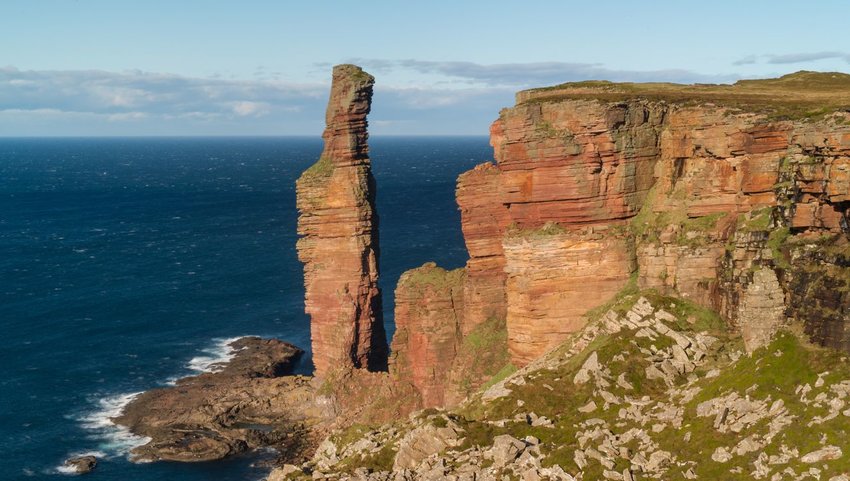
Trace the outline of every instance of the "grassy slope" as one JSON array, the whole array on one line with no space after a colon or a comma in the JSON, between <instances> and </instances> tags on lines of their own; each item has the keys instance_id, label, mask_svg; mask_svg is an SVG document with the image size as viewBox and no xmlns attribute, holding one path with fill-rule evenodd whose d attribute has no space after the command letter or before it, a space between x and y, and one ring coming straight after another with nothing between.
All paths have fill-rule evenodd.
<instances>
[{"instance_id":1,"label":"grassy slope","mask_svg":"<svg viewBox=\"0 0 850 481\"><path fill-rule=\"evenodd\" d=\"M850 110L850 74L828 72L824 73L801 71L774 79L742 80L730 85L701 84L687 85L668 83L616 83L605 81L592 81L568 83L521 92L519 96L529 102L545 102L566 99L597 99L611 101L621 101L638 98L690 105L709 103L768 115L772 119L802 119L819 117L838 110Z\"/></svg>"},{"instance_id":2,"label":"grassy slope","mask_svg":"<svg viewBox=\"0 0 850 481\"><path fill-rule=\"evenodd\" d=\"M752 480L753 464L762 451L769 455L779 454L782 445L797 449L800 456L820 448L825 443L841 447L845 454L841 459L810 465L797 460L773 468L771 474L791 467L798 474L813 467L823 470L821 480L850 470L850 417L841 415L825 423L809 427L805 424L815 416L827 414L826 408L803 403L795 392L800 385L814 385L823 372L824 385L813 389L806 397L813 400L821 393L829 393L829 385L850 379L850 365L842 353L808 346L791 333L783 333L770 345L735 361L742 348L740 339L725 332L716 314L681 300L649 292L637 293L632 291L620 297L611 309L622 313L642 294L681 320L667 326L684 333L706 332L720 339L711 349L705 362L694 372L699 379L680 376L671 390L662 380L648 380L643 372L650 363L640 349L665 348L672 343L669 338L637 338L632 330L600 336L579 354L557 365L524 372L524 385L512 385L508 396L485 402L477 398L447 415L466 430L466 439L460 450L476 445L487 446L496 435L507 433L519 438L529 435L539 437L547 465L558 464L571 474L578 471L572 456L578 446L577 435L583 428L581 424L591 418L604 420L616 434L636 427L646 429L661 450L672 452L681 466L671 466L662 479L683 480L686 467L690 466L701 479ZM767 432L767 418L738 433L722 433L713 428L713 417L697 417L696 410L699 403L732 392L755 399L782 399L796 422L784 430L764 449L735 457L727 463L712 462L711 455L718 446L732 447L749 435ZM684 421L679 429L669 425L659 433L650 432L653 421L643 426L617 416L620 406L613 405L605 410L593 383L577 385L572 381L587 357L595 350L602 365L610 369L614 377L622 373L635 390L625 390L615 385L607 389L616 396L637 399L648 395L654 404L643 410L652 413L652 406L674 405L685 387L699 391L692 400L678 403L684 408ZM520 413L533 413L554 420L554 427L532 426L522 421L510 421L504 426L493 425L491 421L510 420ZM390 458L381 463L369 459L345 463L348 470L364 465L372 469L389 467ZM603 467L592 461L584 471L584 479L601 479ZM583 415L577 409L593 399L601 408ZM618 458L615 470L627 469L629 462ZM719 368L720 376L707 378L706 373ZM690 432L690 441L684 442L685 434ZM404 433L403 422L395 425Z\"/></svg>"}]
</instances>

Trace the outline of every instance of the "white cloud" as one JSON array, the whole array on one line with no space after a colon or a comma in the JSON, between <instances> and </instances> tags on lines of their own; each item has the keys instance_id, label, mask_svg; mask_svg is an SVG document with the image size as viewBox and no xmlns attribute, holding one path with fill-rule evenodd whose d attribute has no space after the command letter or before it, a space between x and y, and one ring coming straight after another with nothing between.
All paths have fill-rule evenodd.
<instances>
[{"instance_id":1,"label":"white cloud","mask_svg":"<svg viewBox=\"0 0 850 481\"><path fill-rule=\"evenodd\" d=\"M471 84L520 88L546 86L570 81L591 80L603 80L639 82L660 81L686 83L728 83L740 79L738 75L720 74L704 74L682 69L670 69L643 71L612 69L598 63L542 62L499 64L482 64L465 61L427 61L417 60L353 59L352 62L382 72L405 70L426 74L432 74L463 80Z\"/></svg>"},{"instance_id":2,"label":"white cloud","mask_svg":"<svg viewBox=\"0 0 850 481\"><path fill-rule=\"evenodd\" d=\"M734 62L733 65L747 65L761 63L780 65L789 64L806 63L824 60L842 60L850 64L850 53L838 51L821 51L819 52L802 52L786 54L776 54L750 55Z\"/></svg>"},{"instance_id":3,"label":"white cloud","mask_svg":"<svg viewBox=\"0 0 850 481\"><path fill-rule=\"evenodd\" d=\"M144 112L124 112L126 113L111 114L107 116L107 120L111 122L123 122L139 120L148 118L150 116Z\"/></svg>"},{"instance_id":4,"label":"white cloud","mask_svg":"<svg viewBox=\"0 0 850 481\"><path fill-rule=\"evenodd\" d=\"M326 86L319 84L290 84L278 82L254 80L230 80L188 77L178 75L131 71L119 73L93 70L65 71L25 71L10 67L0 68L0 108L30 110L49 108L65 111L87 112L112 115L130 112L145 112L149 114L176 115L188 112L218 113L235 117L270 115L278 108L289 112L300 103L312 103L326 94Z\"/></svg>"},{"instance_id":5,"label":"white cloud","mask_svg":"<svg viewBox=\"0 0 850 481\"><path fill-rule=\"evenodd\" d=\"M258 116L256 117L267 115L270 111L271 106L267 103L263 102L245 101L241 101L232 103L232 109L235 114L242 117L249 116Z\"/></svg>"}]
</instances>

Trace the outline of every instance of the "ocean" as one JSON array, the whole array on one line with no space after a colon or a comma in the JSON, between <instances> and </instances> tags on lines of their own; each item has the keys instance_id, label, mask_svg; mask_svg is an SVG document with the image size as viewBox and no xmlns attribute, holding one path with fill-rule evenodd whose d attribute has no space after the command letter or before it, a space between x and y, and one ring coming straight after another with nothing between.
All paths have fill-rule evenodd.
<instances>
[{"instance_id":1,"label":"ocean","mask_svg":"<svg viewBox=\"0 0 850 481\"><path fill-rule=\"evenodd\" d=\"M296 257L295 179L318 158L323 143L317 138L274 138L96 138L0 139L0 470L0 480L69 479L59 468L69 455L92 452L101 458L97 469L85 477L93 481L250 481L263 478L267 471L256 454L217 462L190 464L168 463L132 464L126 458L128 450L142 441L108 421L133 394L209 368L210 363L227 358L226 340L246 335L277 337L309 350L296 369L303 374L311 371L308 317L303 312L302 268ZM467 259L454 192L459 173L493 157L486 137L379 137L370 139L380 221L381 262L386 328L392 336L393 289L401 272L432 260L447 268L461 267Z\"/></svg>"}]
</instances>

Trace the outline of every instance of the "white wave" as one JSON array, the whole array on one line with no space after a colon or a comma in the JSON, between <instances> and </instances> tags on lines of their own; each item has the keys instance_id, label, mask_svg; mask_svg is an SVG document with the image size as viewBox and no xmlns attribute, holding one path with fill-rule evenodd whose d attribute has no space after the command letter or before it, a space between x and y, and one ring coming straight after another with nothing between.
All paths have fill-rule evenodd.
<instances>
[{"instance_id":1,"label":"white wave","mask_svg":"<svg viewBox=\"0 0 850 481\"><path fill-rule=\"evenodd\" d=\"M136 435L130 432L128 428L115 424L112 419L121 415L125 407L142 392L135 392L104 397L98 400L96 409L78 418L82 427L91 432L91 438L99 441L98 447L100 451L90 453L100 458L106 458L128 455L133 448L147 444L151 439L147 437ZM71 456L77 456L83 454L75 454Z\"/></svg>"},{"instance_id":2,"label":"white wave","mask_svg":"<svg viewBox=\"0 0 850 481\"><path fill-rule=\"evenodd\" d=\"M85 456L95 456L98 460L103 459L108 457L108 454L103 451L96 450L92 451L73 452L67 456L68 459ZM61 474L70 475L75 475L79 474L75 467L67 465L63 463L55 468L54 472Z\"/></svg>"},{"instance_id":3,"label":"white wave","mask_svg":"<svg viewBox=\"0 0 850 481\"><path fill-rule=\"evenodd\" d=\"M212 347L206 348L201 351L205 354L192 358L189 362L187 367L192 371L201 372L217 372L223 369L223 365L231 360L238 350L229 345L245 336L240 336L225 339L214 339L215 343Z\"/></svg>"},{"instance_id":4,"label":"white wave","mask_svg":"<svg viewBox=\"0 0 850 481\"><path fill-rule=\"evenodd\" d=\"M59 466L55 469L57 473L61 474L70 475L75 475L79 474L76 469L75 467L69 466L63 464Z\"/></svg>"},{"instance_id":5,"label":"white wave","mask_svg":"<svg viewBox=\"0 0 850 481\"><path fill-rule=\"evenodd\" d=\"M97 399L95 409L76 418L82 427L91 433L90 438L98 441L99 455L92 453L100 459L121 456L128 456L133 448L147 444L152 438L132 434L128 428L115 424L112 419L121 415L125 407L143 392L133 392L108 396ZM200 372L217 372L223 368L223 364L231 360L238 350L228 345L245 336L213 339L214 345L202 350L203 355L197 356L191 359L186 367L191 371ZM76 474L75 469L63 465L56 467L56 471L66 474ZM173 385L181 377L171 377L164 382L168 385ZM73 454L68 457L78 456L83 454Z\"/></svg>"}]
</instances>

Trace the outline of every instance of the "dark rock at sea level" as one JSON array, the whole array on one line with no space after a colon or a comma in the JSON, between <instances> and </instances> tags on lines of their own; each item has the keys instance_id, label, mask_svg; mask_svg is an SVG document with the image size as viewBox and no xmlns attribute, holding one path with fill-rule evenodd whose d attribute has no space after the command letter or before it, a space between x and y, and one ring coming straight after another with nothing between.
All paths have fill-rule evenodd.
<instances>
[{"instance_id":1,"label":"dark rock at sea level","mask_svg":"<svg viewBox=\"0 0 850 481\"><path fill-rule=\"evenodd\" d=\"M79 456L70 458L64 462L65 467L74 469L77 474L85 474L91 472L97 465L97 458L92 455L87 455L83 456Z\"/></svg>"},{"instance_id":2,"label":"dark rock at sea level","mask_svg":"<svg viewBox=\"0 0 850 481\"><path fill-rule=\"evenodd\" d=\"M135 434L151 438L150 442L133 450L132 455L136 461L166 460L179 461L204 461L218 459L261 446L273 446L284 452L296 452L302 441L302 422L314 413L310 411L313 388L311 378L290 375L294 363L304 351L293 345L277 340L246 337L229 344L236 351L231 361L217 365L218 371L180 379L173 387L159 388L141 394L129 404L115 422L128 428Z\"/></svg>"}]
</instances>

